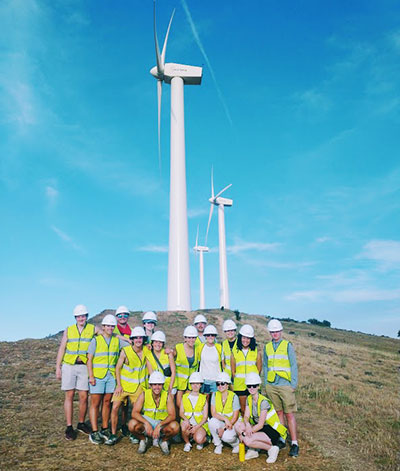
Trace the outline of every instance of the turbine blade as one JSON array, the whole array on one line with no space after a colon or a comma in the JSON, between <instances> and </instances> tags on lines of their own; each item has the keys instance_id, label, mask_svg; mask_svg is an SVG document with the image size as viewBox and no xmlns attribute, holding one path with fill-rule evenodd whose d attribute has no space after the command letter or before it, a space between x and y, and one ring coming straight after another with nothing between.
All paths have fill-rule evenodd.
<instances>
[{"instance_id":1,"label":"turbine blade","mask_svg":"<svg viewBox=\"0 0 400 471\"><path fill-rule=\"evenodd\" d=\"M161 64L163 71L164 69L165 62L166 48L170 29L175 12L175 8L172 13L165 38L161 55Z\"/></svg>"},{"instance_id":2,"label":"turbine blade","mask_svg":"<svg viewBox=\"0 0 400 471\"><path fill-rule=\"evenodd\" d=\"M156 27L156 4L155 0L154 1L154 35L155 45L156 55L157 69L157 73L160 75L164 74L163 73L163 66L161 58L160 53L157 36Z\"/></svg>"},{"instance_id":3,"label":"turbine blade","mask_svg":"<svg viewBox=\"0 0 400 471\"><path fill-rule=\"evenodd\" d=\"M216 199L218 196L219 196L225 191L233 185L231 184L228 185L215 196Z\"/></svg>"},{"instance_id":4,"label":"turbine blade","mask_svg":"<svg viewBox=\"0 0 400 471\"><path fill-rule=\"evenodd\" d=\"M161 142L160 138L161 128L161 107L162 87L162 80L158 79L157 82L157 88L158 108L158 147L159 167L161 173Z\"/></svg>"},{"instance_id":5,"label":"turbine blade","mask_svg":"<svg viewBox=\"0 0 400 471\"><path fill-rule=\"evenodd\" d=\"M207 228L205 240L205 246L207 246L207 242L209 229L212 216L214 207L214 204L211 204L211 206L209 216Z\"/></svg>"},{"instance_id":6,"label":"turbine blade","mask_svg":"<svg viewBox=\"0 0 400 471\"><path fill-rule=\"evenodd\" d=\"M195 245L197 248L198 244L198 240L199 230L199 226L198 224L197 230L196 241Z\"/></svg>"},{"instance_id":7,"label":"turbine blade","mask_svg":"<svg viewBox=\"0 0 400 471\"><path fill-rule=\"evenodd\" d=\"M214 198L214 192L213 177L213 167L212 165L211 174L211 198Z\"/></svg>"}]
</instances>

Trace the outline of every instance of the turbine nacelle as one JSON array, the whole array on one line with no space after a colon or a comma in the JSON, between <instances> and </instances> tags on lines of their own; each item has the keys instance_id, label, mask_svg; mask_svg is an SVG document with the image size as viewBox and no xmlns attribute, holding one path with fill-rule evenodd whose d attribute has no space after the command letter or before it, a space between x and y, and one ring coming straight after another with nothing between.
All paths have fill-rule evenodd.
<instances>
[{"instance_id":1,"label":"turbine nacelle","mask_svg":"<svg viewBox=\"0 0 400 471\"><path fill-rule=\"evenodd\" d=\"M198 252L209 252L209 247L203 246L199 246L197 245L192 249Z\"/></svg>"},{"instance_id":2,"label":"turbine nacelle","mask_svg":"<svg viewBox=\"0 0 400 471\"><path fill-rule=\"evenodd\" d=\"M154 66L150 71L151 75L152 75L157 79L164 81L166 83L170 84L172 79L175 77L179 77L183 79L185 85L200 85L202 78L202 67L194 66L172 63L168 63L163 66L163 72L159 72L158 66Z\"/></svg>"},{"instance_id":3,"label":"turbine nacelle","mask_svg":"<svg viewBox=\"0 0 400 471\"><path fill-rule=\"evenodd\" d=\"M213 198L209 198L209 202L212 204L216 205L231 206L233 205L233 201L234 200L222 197L220 197L215 198L215 197Z\"/></svg>"}]
</instances>

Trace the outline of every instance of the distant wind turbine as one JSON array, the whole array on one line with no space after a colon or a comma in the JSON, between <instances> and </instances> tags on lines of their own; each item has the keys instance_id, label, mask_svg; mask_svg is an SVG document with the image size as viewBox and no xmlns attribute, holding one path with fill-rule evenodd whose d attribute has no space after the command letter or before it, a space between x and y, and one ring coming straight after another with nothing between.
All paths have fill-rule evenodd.
<instances>
[{"instance_id":1,"label":"distant wind turbine","mask_svg":"<svg viewBox=\"0 0 400 471\"><path fill-rule=\"evenodd\" d=\"M229 309L230 307L229 299L228 276L227 266L226 245L224 211L224 206L232 206L234 200L221 197L222 193L232 186L232 184L228 185L216 195L214 195L213 174L213 170L211 173L211 197L209 200L211 204L207 229L206 233L205 244L207 245L208 234L214 207L215 204L218 208L218 217L219 239L219 256L220 278L220 306Z\"/></svg>"},{"instance_id":2,"label":"distant wind turbine","mask_svg":"<svg viewBox=\"0 0 400 471\"><path fill-rule=\"evenodd\" d=\"M200 298L199 309L205 309L205 301L204 278L204 268L203 253L209 251L209 248L205 246L199 246L198 243L198 238L199 228L197 229L196 242L194 248L193 246L194 251L198 253L199 255L199 272L200 294Z\"/></svg>"},{"instance_id":3,"label":"distant wind turbine","mask_svg":"<svg viewBox=\"0 0 400 471\"><path fill-rule=\"evenodd\" d=\"M156 12L154 3L154 35L156 55L156 65L149 71L157 80L158 114L158 141L159 159L161 154L160 147L160 130L162 85L163 81L171 85L171 120L170 157L170 206L169 239L168 282L168 293L167 310L191 310L189 256L186 183L185 151L184 112L184 85L200 85L202 77L202 68L198 67L173 63L165 63L166 48L174 11L172 15L167 30L161 54L159 48L156 30Z\"/></svg>"}]
</instances>

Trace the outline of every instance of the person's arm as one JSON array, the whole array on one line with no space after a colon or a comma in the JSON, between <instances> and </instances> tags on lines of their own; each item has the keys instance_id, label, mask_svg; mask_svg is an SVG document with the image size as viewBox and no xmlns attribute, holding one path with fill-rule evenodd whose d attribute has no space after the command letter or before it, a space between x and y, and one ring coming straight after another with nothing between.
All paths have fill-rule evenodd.
<instances>
[{"instance_id":1,"label":"person's arm","mask_svg":"<svg viewBox=\"0 0 400 471\"><path fill-rule=\"evenodd\" d=\"M232 353L230 362L232 378L234 378L236 373L236 363L234 355Z\"/></svg>"},{"instance_id":2,"label":"person's arm","mask_svg":"<svg viewBox=\"0 0 400 471\"><path fill-rule=\"evenodd\" d=\"M89 379L89 383L93 386L95 386L96 382L93 371L93 359L94 355L90 353L88 353L87 356L87 364Z\"/></svg>"},{"instance_id":3,"label":"person's arm","mask_svg":"<svg viewBox=\"0 0 400 471\"><path fill-rule=\"evenodd\" d=\"M251 436L252 432L252 427L249 421L250 417L250 412L248 404L246 403L245 413L243 419L245 426L245 434Z\"/></svg>"},{"instance_id":4,"label":"person's arm","mask_svg":"<svg viewBox=\"0 0 400 471\"><path fill-rule=\"evenodd\" d=\"M262 367L262 356L261 351L258 351L256 363L257 368L260 375L261 375Z\"/></svg>"},{"instance_id":5,"label":"person's arm","mask_svg":"<svg viewBox=\"0 0 400 471\"><path fill-rule=\"evenodd\" d=\"M237 410L233 412L233 414L232 418L230 422L232 425L233 427L234 425L237 421L239 417L240 410Z\"/></svg>"},{"instance_id":6,"label":"person's arm","mask_svg":"<svg viewBox=\"0 0 400 471\"><path fill-rule=\"evenodd\" d=\"M290 342L288 345L288 354L289 360L291 367L291 387L296 390L298 383L298 370L295 351L294 348Z\"/></svg>"},{"instance_id":7,"label":"person's arm","mask_svg":"<svg viewBox=\"0 0 400 471\"><path fill-rule=\"evenodd\" d=\"M153 372L153 368L147 356L146 357L146 361L148 373L149 377Z\"/></svg>"},{"instance_id":8,"label":"person's arm","mask_svg":"<svg viewBox=\"0 0 400 471\"><path fill-rule=\"evenodd\" d=\"M176 375L176 367L174 359L173 352L171 351L168 355L169 359L169 363L171 371L170 382L168 393L170 394L174 386L175 379Z\"/></svg>"},{"instance_id":9,"label":"person's arm","mask_svg":"<svg viewBox=\"0 0 400 471\"><path fill-rule=\"evenodd\" d=\"M267 355L265 347L263 349L263 361L264 379L264 383L267 384L268 368L268 355Z\"/></svg>"},{"instance_id":10,"label":"person's arm","mask_svg":"<svg viewBox=\"0 0 400 471\"><path fill-rule=\"evenodd\" d=\"M263 427L265 423L268 410L261 410L259 419L258 423L252 426L252 433L255 433L261 430Z\"/></svg>"},{"instance_id":11,"label":"person's arm","mask_svg":"<svg viewBox=\"0 0 400 471\"><path fill-rule=\"evenodd\" d=\"M64 356L67 342L67 329L65 329L61 340L57 355L56 364L56 378L60 380L62 375L61 372L61 368L62 360Z\"/></svg>"},{"instance_id":12,"label":"person's arm","mask_svg":"<svg viewBox=\"0 0 400 471\"><path fill-rule=\"evenodd\" d=\"M183 401L182 399L180 406L179 413L180 418L184 421L185 421L185 420L189 422L189 421L186 417L184 412Z\"/></svg>"},{"instance_id":13,"label":"person's arm","mask_svg":"<svg viewBox=\"0 0 400 471\"><path fill-rule=\"evenodd\" d=\"M121 370L126 357L124 350L121 350L119 358L117 363L115 372L116 374L116 381L117 385L114 392L116 396L120 395L121 394L123 390L121 382Z\"/></svg>"}]
</instances>

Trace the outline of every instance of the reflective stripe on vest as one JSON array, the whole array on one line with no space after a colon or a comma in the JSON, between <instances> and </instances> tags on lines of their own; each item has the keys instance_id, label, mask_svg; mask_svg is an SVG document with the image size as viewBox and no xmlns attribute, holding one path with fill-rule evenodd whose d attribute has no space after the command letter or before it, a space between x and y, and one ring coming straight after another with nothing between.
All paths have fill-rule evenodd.
<instances>
[{"instance_id":1,"label":"reflective stripe on vest","mask_svg":"<svg viewBox=\"0 0 400 471\"><path fill-rule=\"evenodd\" d=\"M145 382L147 374L146 357L145 353L142 350L142 358L134 351L132 346L130 345L123 348L123 350L127 358L128 364L124 363L121 369L120 375L121 379L121 386L125 392L134 393L137 389L139 385Z\"/></svg>"},{"instance_id":2,"label":"reflective stripe on vest","mask_svg":"<svg viewBox=\"0 0 400 471\"><path fill-rule=\"evenodd\" d=\"M146 353L147 360L149 361L154 373L154 371L158 371L164 374L164 370L170 366L169 360L169 356L165 353L165 349L163 348L158 359L162 367L161 369L158 363L155 359L153 353L149 349ZM165 380L163 388L164 390L168 391L169 385L170 385L171 377L165 377Z\"/></svg>"},{"instance_id":3,"label":"reflective stripe on vest","mask_svg":"<svg viewBox=\"0 0 400 471\"><path fill-rule=\"evenodd\" d=\"M223 405L222 398L222 394L219 390L215 394L215 406L216 412L220 414L225 416L230 419L232 418L234 413L233 408L233 402L235 394L232 391L228 390L227 393L228 393L225 405Z\"/></svg>"},{"instance_id":4,"label":"reflective stripe on vest","mask_svg":"<svg viewBox=\"0 0 400 471\"><path fill-rule=\"evenodd\" d=\"M232 351L237 345L237 341L236 339L232 349L230 347L228 339L225 339L222 344L223 352L223 358L225 362L225 366L224 371L225 372L231 376L231 359Z\"/></svg>"},{"instance_id":5,"label":"reflective stripe on vest","mask_svg":"<svg viewBox=\"0 0 400 471\"><path fill-rule=\"evenodd\" d=\"M177 353L175 362L176 364L176 378L174 386L179 390L183 390L190 389L190 385L188 383L188 379L191 374L192 373L198 370L198 364L196 354L196 348L194 348L194 361L192 367L190 367L184 348L184 343L178 343L175 348Z\"/></svg>"},{"instance_id":6,"label":"reflective stripe on vest","mask_svg":"<svg viewBox=\"0 0 400 471\"><path fill-rule=\"evenodd\" d=\"M282 340L275 351L274 349L272 341L266 344L265 348L265 352L268 358L268 362L267 367L268 367L267 380L269 382L274 382L276 375L280 376L290 382L291 380L291 367L288 354L288 348L289 342L286 340Z\"/></svg>"},{"instance_id":7,"label":"reflective stripe on vest","mask_svg":"<svg viewBox=\"0 0 400 471\"><path fill-rule=\"evenodd\" d=\"M233 387L234 391L242 391L246 390L245 378L246 374L253 373L259 373L256 363L257 362L258 350L256 346L255 350L248 349L246 356L244 355L243 351L236 348L232 349L232 353L235 359L236 365L236 370L235 374Z\"/></svg>"},{"instance_id":8,"label":"reflective stripe on vest","mask_svg":"<svg viewBox=\"0 0 400 471\"><path fill-rule=\"evenodd\" d=\"M96 348L95 352L93 356L93 371L94 377L100 379L104 378L109 370L115 378L115 367L118 360L119 354L119 342L118 337L112 336L109 345L101 334L95 337L96 343Z\"/></svg>"},{"instance_id":9,"label":"reflective stripe on vest","mask_svg":"<svg viewBox=\"0 0 400 471\"><path fill-rule=\"evenodd\" d=\"M87 362L87 352L91 341L94 336L95 330L95 326L92 324L86 324L81 333L79 333L79 330L76 324L68 327L67 332L67 340L65 352L63 358L63 363L71 364L75 364L77 358L79 357L82 362L86 364Z\"/></svg>"},{"instance_id":10,"label":"reflective stripe on vest","mask_svg":"<svg viewBox=\"0 0 400 471\"><path fill-rule=\"evenodd\" d=\"M287 433L287 429L280 423L279 418L271 401L263 395L259 394L258 396L257 407L258 416L260 419L261 411L261 403L264 399L269 403L270 406L264 423L270 425L273 429L277 431L283 439L286 439ZM253 406L253 400L251 394L247 398L247 403L249 408L250 414L250 422L253 426L256 423L254 419L252 408Z\"/></svg>"},{"instance_id":11,"label":"reflective stripe on vest","mask_svg":"<svg viewBox=\"0 0 400 471\"><path fill-rule=\"evenodd\" d=\"M200 423L203 418L203 410L206 403L207 398L205 394L199 393L198 399L194 408L189 398L190 393L185 393L182 398L182 403L185 417L189 420L194 416L196 423ZM209 433L209 430L207 422L201 426Z\"/></svg>"},{"instance_id":12,"label":"reflective stripe on vest","mask_svg":"<svg viewBox=\"0 0 400 471\"><path fill-rule=\"evenodd\" d=\"M221 372L222 370L222 347L220 343L214 343L213 346L215 346L218 354L219 362L221 366ZM204 348L206 344L201 344L198 349L197 352L197 358L199 366L200 368L201 355Z\"/></svg>"},{"instance_id":13,"label":"reflective stripe on vest","mask_svg":"<svg viewBox=\"0 0 400 471\"><path fill-rule=\"evenodd\" d=\"M142 409L143 416L147 416L153 419L158 420L163 420L168 417L167 405L167 401L168 395L166 391L162 390L161 393L158 408L154 399L152 389L145 389L144 394L145 394L144 399L144 403Z\"/></svg>"}]
</instances>

